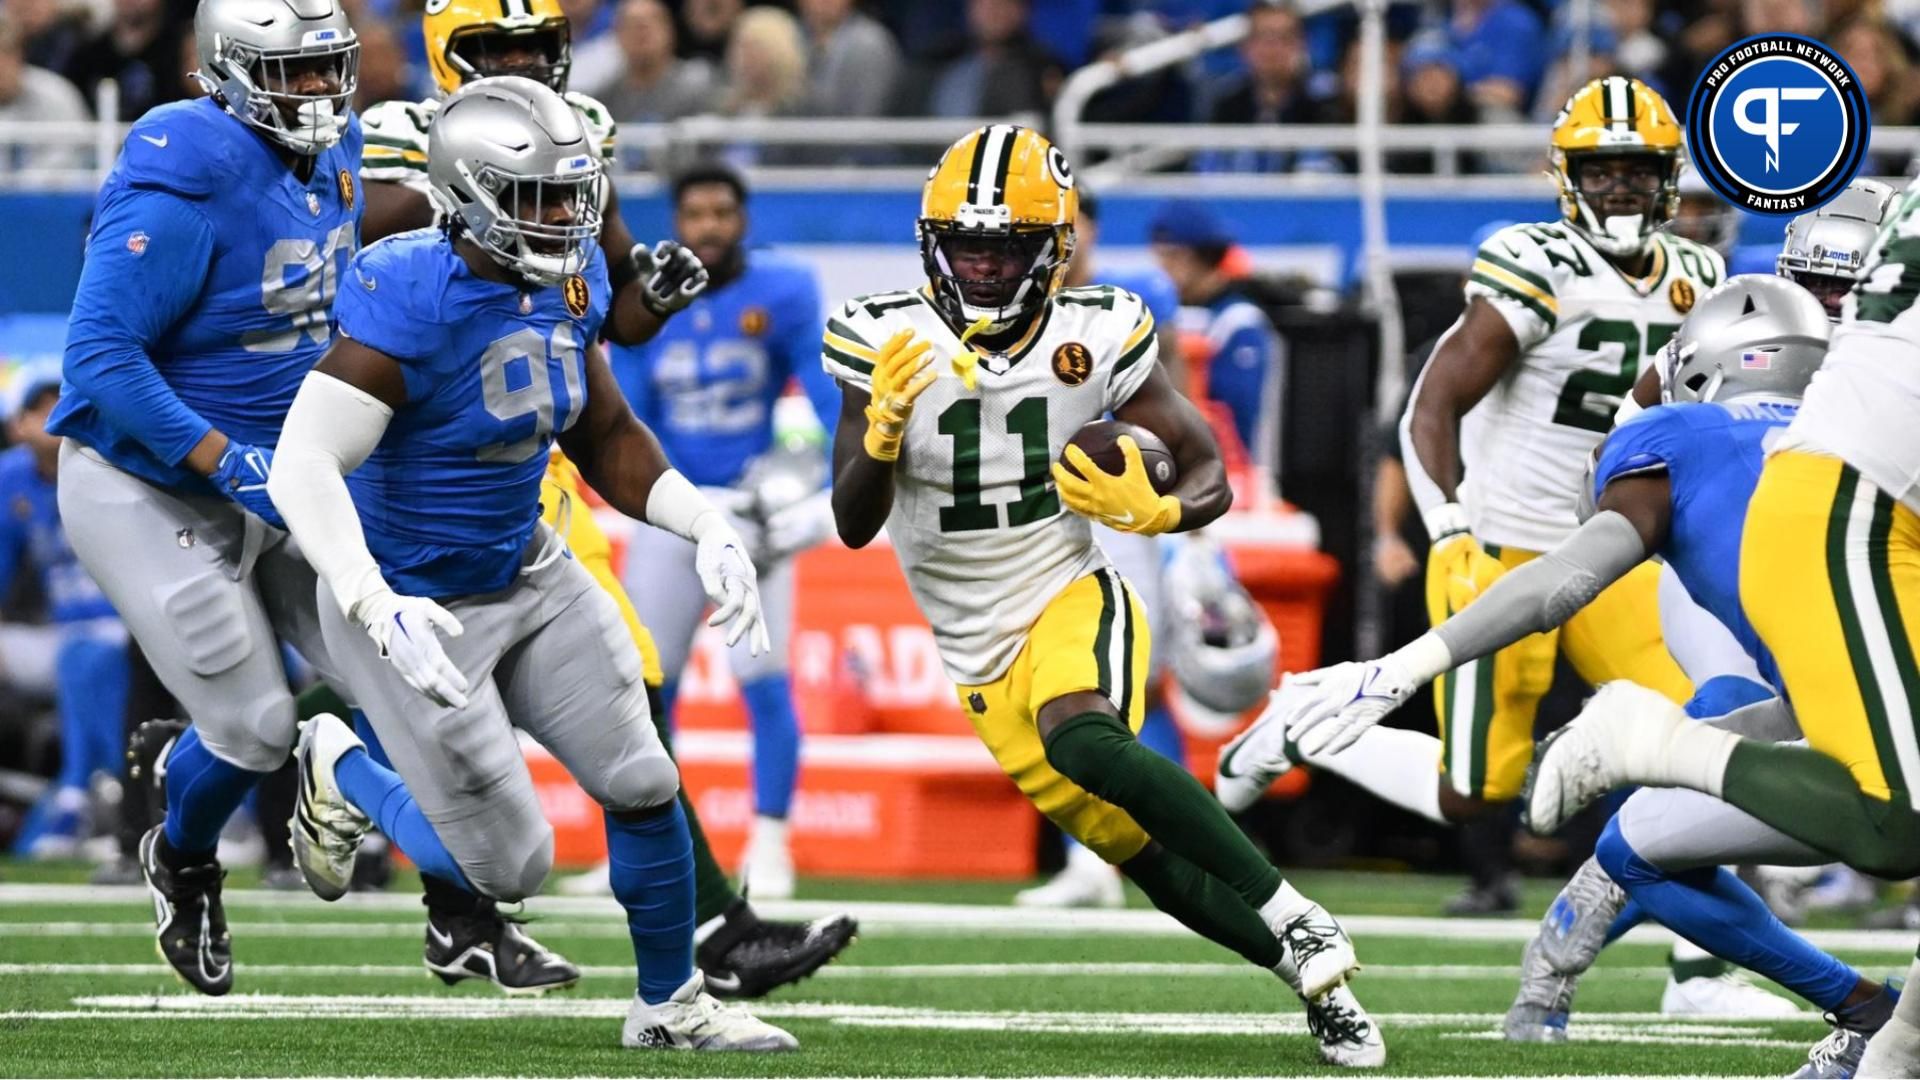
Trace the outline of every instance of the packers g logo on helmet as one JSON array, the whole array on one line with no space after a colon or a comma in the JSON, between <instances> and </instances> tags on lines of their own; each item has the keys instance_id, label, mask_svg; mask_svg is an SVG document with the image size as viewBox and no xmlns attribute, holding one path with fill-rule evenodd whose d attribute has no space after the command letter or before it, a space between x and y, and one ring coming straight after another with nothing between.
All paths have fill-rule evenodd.
<instances>
[{"instance_id":1,"label":"packers g logo on helmet","mask_svg":"<svg viewBox=\"0 0 1920 1080\"><path fill-rule=\"evenodd\" d=\"M1655 232L1672 220L1679 207L1682 138L1680 129L1666 101L1645 83L1623 76L1610 76L1588 82L1569 99L1557 118L1552 135L1551 166L1560 190L1560 209L1567 223L1604 254L1633 257L1646 251ZM1647 196L1643 212L1602 216L1580 184L1582 166L1591 160L1649 156L1657 162L1658 181L1653 190L1630 193Z\"/></svg>"},{"instance_id":2,"label":"packers g logo on helmet","mask_svg":"<svg viewBox=\"0 0 1920 1080\"><path fill-rule=\"evenodd\" d=\"M571 59L569 26L557 0L428 0L423 11L422 26L429 66L441 95L450 94L473 79L496 75L519 75L543 82L559 93L566 91ZM532 64L499 66L497 52L517 46L538 49L543 58Z\"/></svg>"},{"instance_id":3,"label":"packers g logo on helmet","mask_svg":"<svg viewBox=\"0 0 1920 1080\"><path fill-rule=\"evenodd\" d=\"M996 333L1016 325L1036 311L1061 287L1074 247L1074 223L1079 207L1071 170L1062 152L1033 129L998 123L969 132L946 150L926 182L916 231L937 307L950 321L973 332ZM1018 264L1018 271L1002 276L964 276L955 265L983 258Z\"/></svg>"}]
</instances>

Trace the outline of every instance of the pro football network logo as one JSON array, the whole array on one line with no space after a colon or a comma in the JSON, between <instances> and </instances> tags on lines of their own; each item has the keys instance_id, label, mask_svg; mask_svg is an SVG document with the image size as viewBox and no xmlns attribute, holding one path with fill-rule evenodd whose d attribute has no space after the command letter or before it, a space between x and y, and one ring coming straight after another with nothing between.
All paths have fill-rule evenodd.
<instances>
[{"instance_id":1,"label":"pro football network logo","mask_svg":"<svg viewBox=\"0 0 1920 1080\"><path fill-rule=\"evenodd\" d=\"M1704 68L1688 103L1687 124L1692 163L1711 187L1738 208L1761 214L1796 215L1815 209L1843 191L1859 169L1869 140L1871 117L1859 80L1840 56L1818 40L1785 33L1756 35L1730 46Z\"/></svg>"}]
</instances>

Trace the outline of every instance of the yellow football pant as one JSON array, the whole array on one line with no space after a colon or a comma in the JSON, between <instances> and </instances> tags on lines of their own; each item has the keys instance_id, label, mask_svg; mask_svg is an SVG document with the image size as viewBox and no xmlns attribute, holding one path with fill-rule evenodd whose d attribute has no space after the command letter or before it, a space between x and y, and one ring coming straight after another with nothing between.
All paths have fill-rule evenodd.
<instances>
[{"instance_id":1,"label":"yellow football pant","mask_svg":"<svg viewBox=\"0 0 1920 1080\"><path fill-rule=\"evenodd\" d=\"M1035 720L1044 704L1070 693L1095 690L1112 701L1127 726L1137 734L1144 720L1150 641L1147 611L1119 573L1109 568L1078 579L1054 597L1031 628L1026 642L1007 672L990 684L957 687L962 708L1002 769L1043 814L1110 864L1119 865L1141 852L1150 838L1125 811L1095 797L1050 766Z\"/></svg>"},{"instance_id":2,"label":"yellow football pant","mask_svg":"<svg viewBox=\"0 0 1920 1080\"><path fill-rule=\"evenodd\" d=\"M657 649L650 633L642 623L611 565L611 546L581 492L582 481L576 467L556 450L551 456L541 489L543 520L562 534L574 556L616 602L643 661L643 675L645 684L658 689L665 680Z\"/></svg>"},{"instance_id":3,"label":"yellow football pant","mask_svg":"<svg viewBox=\"0 0 1920 1080\"><path fill-rule=\"evenodd\" d=\"M1749 618L1775 658L1809 744L1846 765L1864 794L1920 810L1920 739L1915 736L1915 709L1920 703L1920 679L1915 658L1920 652L1920 517L1834 457L1789 450L1770 457L1748 510L1741 555L1741 600Z\"/></svg>"},{"instance_id":4,"label":"yellow football pant","mask_svg":"<svg viewBox=\"0 0 1920 1080\"><path fill-rule=\"evenodd\" d=\"M1510 801L1518 795L1535 746L1534 729L1538 704L1552 683L1556 658L1562 650L1583 680L1593 686L1625 678L1656 690L1682 705L1691 697L1693 686L1667 651L1661 634L1657 593L1658 567L1645 562L1605 590L1558 629L1530 636L1490 656L1458 666L1434 682L1443 751L1440 767L1447 783L1460 795L1496 803ZM1430 573L1427 586L1429 617L1436 626L1454 613L1444 580ZM1538 553L1486 544L1485 551L1508 570L1538 557Z\"/></svg>"}]
</instances>

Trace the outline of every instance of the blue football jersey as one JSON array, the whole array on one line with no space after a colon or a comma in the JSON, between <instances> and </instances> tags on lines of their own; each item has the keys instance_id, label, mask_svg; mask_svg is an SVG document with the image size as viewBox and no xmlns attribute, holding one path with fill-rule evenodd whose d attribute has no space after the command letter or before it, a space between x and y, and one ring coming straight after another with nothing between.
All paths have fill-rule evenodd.
<instances>
[{"instance_id":1,"label":"blue football jersey","mask_svg":"<svg viewBox=\"0 0 1920 1080\"><path fill-rule=\"evenodd\" d=\"M597 340L610 302L605 262L597 246L585 271L559 286L530 291L474 276L444 230L430 227L385 238L356 256L335 307L341 333L397 360L402 367L408 402L396 410L379 447L347 480L370 548L390 585L403 594L440 598L495 592L511 583L541 515L540 487L555 434L571 427L585 409L584 350Z\"/></svg>"},{"instance_id":2,"label":"blue football jersey","mask_svg":"<svg viewBox=\"0 0 1920 1080\"><path fill-rule=\"evenodd\" d=\"M1777 692L1785 693L1777 666L1745 615L1741 605L1739 583L1741 539L1747 505L1757 485L1768 449L1780 437L1798 409L1785 403L1678 403L1648 409L1611 433L1603 443L1595 472L1596 497L1613 478L1663 470L1669 478L1672 515L1668 538L1658 554L1671 566L1694 599L1733 633Z\"/></svg>"},{"instance_id":3,"label":"blue football jersey","mask_svg":"<svg viewBox=\"0 0 1920 1080\"><path fill-rule=\"evenodd\" d=\"M14 575L27 566L40 575L51 621L62 623L116 617L116 613L70 547L61 524L55 482L41 474L31 448L18 445L0 453L0 595L10 588Z\"/></svg>"},{"instance_id":4,"label":"blue football jersey","mask_svg":"<svg viewBox=\"0 0 1920 1080\"><path fill-rule=\"evenodd\" d=\"M764 251L753 251L739 277L707 291L670 320L655 338L637 347L615 347L611 359L614 372L635 413L655 432L673 466L699 486L729 486L738 480L749 462L769 448L772 440L772 406L796 376L830 436L839 412L839 391L818 361L823 331L819 287L811 270L798 262Z\"/></svg>"},{"instance_id":5,"label":"blue football jersey","mask_svg":"<svg viewBox=\"0 0 1920 1080\"><path fill-rule=\"evenodd\" d=\"M135 123L97 200L85 263L70 320L64 367L67 385L48 429L90 445L117 466L162 486L211 492L202 479L179 464L212 426L239 441L272 446L299 384L332 340L330 312L340 277L356 247L362 202L357 174L361 148L359 119L353 116L342 140L316 157L311 178L301 182L261 136L205 98L157 107Z\"/></svg>"}]
</instances>

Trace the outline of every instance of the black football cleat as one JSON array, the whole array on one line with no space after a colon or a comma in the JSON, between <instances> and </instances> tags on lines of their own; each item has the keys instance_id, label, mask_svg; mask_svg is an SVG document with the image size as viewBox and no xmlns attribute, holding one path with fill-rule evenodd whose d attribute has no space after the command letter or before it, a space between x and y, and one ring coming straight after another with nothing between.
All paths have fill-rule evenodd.
<instances>
[{"instance_id":1,"label":"black football cleat","mask_svg":"<svg viewBox=\"0 0 1920 1080\"><path fill-rule=\"evenodd\" d=\"M830 916L804 923L761 920L743 898L730 905L723 922L696 950L696 965L704 972L707 992L717 997L736 999L759 998L777 988L803 980L840 954L857 935L857 922L849 915Z\"/></svg>"},{"instance_id":2,"label":"black football cleat","mask_svg":"<svg viewBox=\"0 0 1920 1080\"><path fill-rule=\"evenodd\" d=\"M143 836L139 849L139 864L154 903L158 952L184 981L206 995L219 996L229 992L233 984L231 945L220 894L225 872L216 859L179 868L166 866L160 855L164 824L156 824Z\"/></svg>"},{"instance_id":3,"label":"black football cleat","mask_svg":"<svg viewBox=\"0 0 1920 1080\"><path fill-rule=\"evenodd\" d=\"M449 986L465 979L485 979L510 995L536 995L573 986L581 978L578 967L540 944L523 930L521 921L502 914L493 900L482 899L472 914L460 914L429 908L424 959L425 966Z\"/></svg>"}]
</instances>

